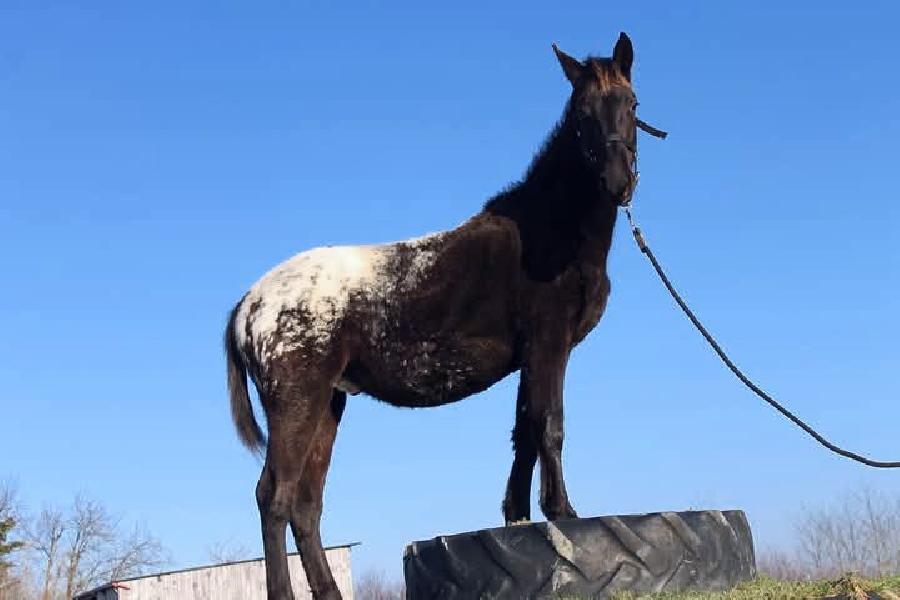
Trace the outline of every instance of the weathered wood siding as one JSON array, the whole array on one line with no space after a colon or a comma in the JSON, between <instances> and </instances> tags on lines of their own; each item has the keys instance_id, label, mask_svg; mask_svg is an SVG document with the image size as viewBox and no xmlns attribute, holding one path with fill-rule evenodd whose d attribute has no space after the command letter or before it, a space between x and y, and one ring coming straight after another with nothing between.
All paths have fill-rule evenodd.
<instances>
[{"instance_id":1,"label":"weathered wood siding","mask_svg":"<svg viewBox=\"0 0 900 600\"><path fill-rule=\"evenodd\" d=\"M266 600L265 569L264 561L260 559L159 574L125 581L117 582L118 589L105 588L98 590L89 596L79 596L80 600ZM326 549L326 556L337 584L345 600L352 600L353 596L349 547ZM294 592L297 600L312 600L299 554L291 554L288 558Z\"/></svg>"}]
</instances>

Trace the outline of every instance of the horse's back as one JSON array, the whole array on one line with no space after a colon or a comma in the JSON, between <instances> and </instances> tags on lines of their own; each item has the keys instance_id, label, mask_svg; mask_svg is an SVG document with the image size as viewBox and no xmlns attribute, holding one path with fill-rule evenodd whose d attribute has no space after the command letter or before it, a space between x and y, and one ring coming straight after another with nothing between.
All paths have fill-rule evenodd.
<instances>
[{"instance_id":1,"label":"horse's back","mask_svg":"<svg viewBox=\"0 0 900 600\"><path fill-rule=\"evenodd\" d=\"M506 222L490 217L476 218L455 229L405 241L377 245L325 247L302 252L275 267L254 284L241 303L236 317L235 334L243 353L263 369L279 361L301 369L340 352L353 375L348 382L378 397L394 396L403 404L441 403L482 389L509 371L513 348L513 315L520 261L518 236ZM421 396L423 400L413 402L412 396Z\"/></svg>"},{"instance_id":2,"label":"horse's back","mask_svg":"<svg viewBox=\"0 0 900 600\"><path fill-rule=\"evenodd\" d=\"M374 245L320 247L299 253L274 267L254 284L241 302L235 322L236 336L244 351L252 353L259 360L267 360L301 347L322 347L327 345L350 312L358 312L366 305L379 305L391 302L393 296L412 292L420 280L427 275L437 256L444 232L404 241Z\"/></svg>"}]
</instances>

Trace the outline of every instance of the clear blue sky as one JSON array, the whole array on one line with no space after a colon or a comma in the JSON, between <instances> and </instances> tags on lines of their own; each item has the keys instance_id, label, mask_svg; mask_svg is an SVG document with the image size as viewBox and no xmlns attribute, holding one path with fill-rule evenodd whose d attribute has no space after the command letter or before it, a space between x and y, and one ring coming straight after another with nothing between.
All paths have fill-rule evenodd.
<instances>
[{"instance_id":1,"label":"clear blue sky","mask_svg":"<svg viewBox=\"0 0 900 600\"><path fill-rule=\"evenodd\" d=\"M172 551L175 567L202 562L209 543L231 538L259 553L258 517L252 495L260 465L237 443L228 414L220 339L228 309L262 273L291 254L320 244L384 242L451 227L480 209L484 199L520 175L561 111L569 90L549 47L554 41L573 55L608 54L620 29L631 34L636 50L635 82L644 119L672 132L665 143L643 136L636 210L649 239L687 298L745 369L810 422L851 448L886 459L900 460L900 351L897 346L900 281L897 146L900 137L899 10L894 2L648 3L569 2L566 9L523 4L451 3L435 10L417 2L334 8L324 3L97 3L0 2L0 477L16 478L27 503L63 502L82 489L155 532ZM606 318L572 357L567 382L565 467L572 501L582 515L710 507L746 509L760 546L786 544L795 512L861 484L900 493L900 473L872 471L828 454L738 385L690 328L620 225L611 258L613 291ZM349 402L328 482L323 533L326 543L363 542L354 552L356 572L378 567L399 578L403 545L410 540L495 525L509 467L515 376L477 397L439 410L398 410L359 396Z\"/></svg>"}]
</instances>

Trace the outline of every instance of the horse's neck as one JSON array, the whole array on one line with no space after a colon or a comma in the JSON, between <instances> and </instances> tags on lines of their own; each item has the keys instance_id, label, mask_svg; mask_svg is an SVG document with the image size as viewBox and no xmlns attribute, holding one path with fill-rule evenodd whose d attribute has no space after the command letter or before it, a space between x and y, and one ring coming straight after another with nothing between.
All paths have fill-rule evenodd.
<instances>
[{"instance_id":1,"label":"horse's neck","mask_svg":"<svg viewBox=\"0 0 900 600\"><path fill-rule=\"evenodd\" d=\"M584 217L581 223L581 229L583 237L579 250L579 260L600 266L605 266L612 242L612 238L617 216L617 208L610 202L605 201L592 205L591 209Z\"/></svg>"},{"instance_id":2,"label":"horse's neck","mask_svg":"<svg viewBox=\"0 0 900 600\"><path fill-rule=\"evenodd\" d=\"M567 116L559 125L532 164L525 179L507 192L488 204L487 209L509 216L515 220L532 235L543 240L555 240L569 247L569 259L605 267L617 214L616 206L598 187L596 178L586 165L578 144L572 119Z\"/></svg>"}]
</instances>

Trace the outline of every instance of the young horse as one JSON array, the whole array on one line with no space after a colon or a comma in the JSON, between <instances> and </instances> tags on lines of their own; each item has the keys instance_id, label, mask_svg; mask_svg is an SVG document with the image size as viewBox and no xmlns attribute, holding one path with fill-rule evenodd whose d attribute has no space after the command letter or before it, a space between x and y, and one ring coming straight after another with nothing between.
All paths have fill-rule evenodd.
<instances>
[{"instance_id":1,"label":"young horse","mask_svg":"<svg viewBox=\"0 0 900 600\"><path fill-rule=\"evenodd\" d=\"M299 254L276 267L257 282L231 312L225 335L231 408L239 436L250 449L266 448L265 462L257 488L266 563L268 598L293 599L286 556L285 529L289 522L315 599L341 598L324 556L319 530L324 482L347 394L364 393L399 407L431 407L453 402L485 389L515 370L521 372L512 438L514 457L502 509L507 524L529 519L532 473L540 457L540 509L549 520L576 516L567 496L560 459L563 441L563 378L571 349L596 325L604 311L611 285L605 269L618 206L629 201L635 185L636 99L631 87L632 43L623 32L616 43L612 58L589 58L583 63L552 47L573 90L563 116L522 181L491 199L480 213L455 229L408 241L382 245L320 248ZM248 372L256 386L269 425L267 445L253 414L247 387Z\"/></svg>"}]
</instances>

